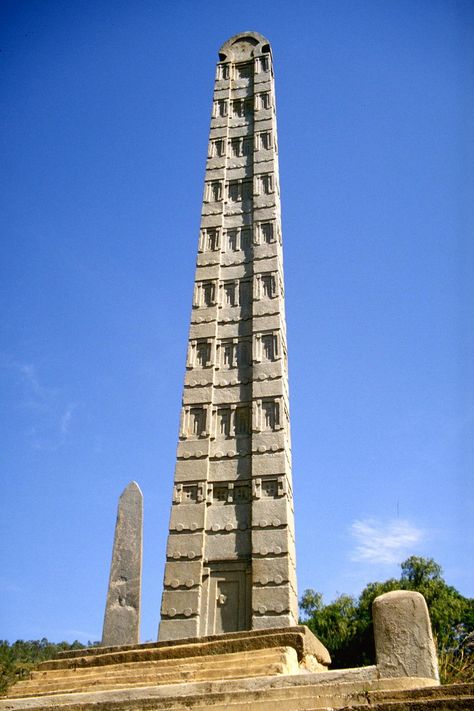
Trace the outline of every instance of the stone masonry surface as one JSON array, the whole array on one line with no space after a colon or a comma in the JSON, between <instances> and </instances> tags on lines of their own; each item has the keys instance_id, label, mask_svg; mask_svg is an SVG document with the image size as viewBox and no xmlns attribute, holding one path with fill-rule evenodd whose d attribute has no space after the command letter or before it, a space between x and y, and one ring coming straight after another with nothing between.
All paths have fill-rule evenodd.
<instances>
[{"instance_id":1,"label":"stone masonry surface","mask_svg":"<svg viewBox=\"0 0 474 711\"><path fill-rule=\"evenodd\" d=\"M417 591L395 590L381 595L375 599L372 607L377 665L382 677L398 677L407 676L431 678L439 684L438 663L429 614L425 598Z\"/></svg>"},{"instance_id":2,"label":"stone masonry surface","mask_svg":"<svg viewBox=\"0 0 474 711\"><path fill-rule=\"evenodd\" d=\"M143 496L136 482L131 482L122 493L119 500L110 574L103 630L102 642L104 646L135 644L139 642L141 584Z\"/></svg>"},{"instance_id":3,"label":"stone masonry surface","mask_svg":"<svg viewBox=\"0 0 474 711\"><path fill-rule=\"evenodd\" d=\"M297 608L286 337L275 100L272 54L268 41L258 33L246 32L231 38L221 47L216 72L192 311L164 579L159 640L181 639L244 630L289 626L297 623Z\"/></svg>"}]
</instances>

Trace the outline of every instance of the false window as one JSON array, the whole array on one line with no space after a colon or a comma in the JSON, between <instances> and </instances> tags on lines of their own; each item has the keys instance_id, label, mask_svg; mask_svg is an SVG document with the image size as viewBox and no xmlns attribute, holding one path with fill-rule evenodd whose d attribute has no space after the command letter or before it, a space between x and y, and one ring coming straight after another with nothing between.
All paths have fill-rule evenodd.
<instances>
[{"instance_id":1,"label":"false window","mask_svg":"<svg viewBox=\"0 0 474 711\"><path fill-rule=\"evenodd\" d=\"M260 149L267 150L269 150L272 146L271 137L271 133L272 132L268 131L267 132L263 132L259 134L259 143Z\"/></svg>"},{"instance_id":2,"label":"false window","mask_svg":"<svg viewBox=\"0 0 474 711\"><path fill-rule=\"evenodd\" d=\"M271 106L270 100L270 96L269 92L263 92L259 94L258 95L258 107L261 109L269 109Z\"/></svg>"},{"instance_id":3,"label":"false window","mask_svg":"<svg viewBox=\"0 0 474 711\"><path fill-rule=\"evenodd\" d=\"M227 230L226 237L226 251L236 251L238 242L238 233L237 229Z\"/></svg>"},{"instance_id":4,"label":"false window","mask_svg":"<svg viewBox=\"0 0 474 711\"><path fill-rule=\"evenodd\" d=\"M206 414L204 408L191 408L190 413L191 434L198 437L203 435L205 430Z\"/></svg>"},{"instance_id":5,"label":"false window","mask_svg":"<svg viewBox=\"0 0 474 711\"><path fill-rule=\"evenodd\" d=\"M217 79L225 80L230 78L230 68L229 64L220 64L219 66L218 64L217 75Z\"/></svg>"},{"instance_id":6,"label":"false window","mask_svg":"<svg viewBox=\"0 0 474 711\"><path fill-rule=\"evenodd\" d=\"M262 429L267 431L271 431L276 430L279 425L279 405L277 401L271 400L265 401L265 399L262 403Z\"/></svg>"},{"instance_id":7,"label":"false window","mask_svg":"<svg viewBox=\"0 0 474 711\"><path fill-rule=\"evenodd\" d=\"M183 485L182 489L181 500L182 504L183 503L197 502L197 485Z\"/></svg>"},{"instance_id":8,"label":"false window","mask_svg":"<svg viewBox=\"0 0 474 711\"><path fill-rule=\"evenodd\" d=\"M237 362L239 366L247 366L251 364L251 346L250 342L246 341L239 341L237 345Z\"/></svg>"},{"instance_id":9,"label":"false window","mask_svg":"<svg viewBox=\"0 0 474 711\"><path fill-rule=\"evenodd\" d=\"M237 435L242 435L250 433L250 412L249 407L245 406L243 407L237 407L235 411L235 431Z\"/></svg>"},{"instance_id":10,"label":"false window","mask_svg":"<svg viewBox=\"0 0 474 711\"><path fill-rule=\"evenodd\" d=\"M266 223L260 223L260 231L262 242L266 243L270 243L274 241L274 226L272 222L268 222Z\"/></svg>"},{"instance_id":11,"label":"false window","mask_svg":"<svg viewBox=\"0 0 474 711\"><path fill-rule=\"evenodd\" d=\"M262 352L262 360L267 361L274 361L276 354L276 336L272 333L268 334L263 334L261 338Z\"/></svg>"},{"instance_id":12,"label":"false window","mask_svg":"<svg viewBox=\"0 0 474 711\"><path fill-rule=\"evenodd\" d=\"M216 139L211 142L211 152L210 157L221 157L225 155L225 139Z\"/></svg>"},{"instance_id":13,"label":"false window","mask_svg":"<svg viewBox=\"0 0 474 711\"><path fill-rule=\"evenodd\" d=\"M228 489L227 485L213 485L213 498L215 502L226 503L228 496Z\"/></svg>"},{"instance_id":14,"label":"false window","mask_svg":"<svg viewBox=\"0 0 474 711\"><path fill-rule=\"evenodd\" d=\"M245 113L245 109L244 100L240 99L239 99L232 101L232 116L235 117L244 117Z\"/></svg>"},{"instance_id":15,"label":"false window","mask_svg":"<svg viewBox=\"0 0 474 711\"><path fill-rule=\"evenodd\" d=\"M218 228L207 228L201 231L200 251L216 251L219 247L219 232Z\"/></svg>"},{"instance_id":16,"label":"false window","mask_svg":"<svg viewBox=\"0 0 474 711\"><path fill-rule=\"evenodd\" d=\"M233 491L233 501L237 503L245 502L249 501L250 497L250 489L249 485L245 484L235 484Z\"/></svg>"},{"instance_id":17,"label":"false window","mask_svg":"<svg viewBox=\"0 0 474 711\"><path fill-rule=\"evenodd\" d=\"M225 100L219 100L214 102L213 115L215 117L223 117L227 116L227 101Z\"/></svg>"},{"instance_id":18,"label":"false window","mask_svg":"<svg viewBox=\"0 0 474 711\"><path fill-rule=\"evenodd\" d=\"M241 229L240 234L240 249L243 250L248 249L250 246L251 238L250 240L251 233L250 229Z\"/></svg>"},{"instance_id":19,"label":"false window","mask_svg":"<svg viewBox=\"0 0 474 711\"><path fill-rule=\"evenodd\" d=\"M223 282L223 306L236 306L236 284L233 280L232 282Z\"/></svg>"},{"instance_id":20,"label":"false window","mask_svg":"<svg viewBox=\"0 0 474 711\"><path fill-rule=\"evenodd\" d=\"M217 202L222 200L222 181L213 181L207 184L207 193L206 197L208 202Z\"/></svg>"},{"instance_id":21,"label":"false window","mask_svg":"<svg viewBox=\"0 0 474 711\"><path fill-rule=\"evenodd\" d=\"M234 347L232 341L230 341L221 343L222 362L222 366L228 368L233 367L234 355Z\"/></svg>"},{"instance_id":22,"label":"false window","mask_svg":"<svg viewBox=\"0 0 474 711\"><path fill-rule=\"evenodd\" d=\"M220 436L226 437L230 437L231 413L230 408L222 408L218 410L218 431Z\"/></svg>"},{"instance_id":23,"label":"false window","mask_svg":"<svg viewBox=\"0 0 474 711\"><path fill-rule=\"evenodd\" d=\"M215 302L215 284L212 282L203 282L202 285L202 304L205 306L212 306Z\"/></svg>"},{"instance_id":24,"label":"false window","mask_svg":"<svg viewBox=\"0 0 474 711\"><path fill-rule=\"evenodd\" d=\"M245 64L240 64L236 66L237 78L242 79L251 78L253 75L253 63L247 63Z\"/></svg>"},{"instance_id":25,"label":"false window","mask_svg":"<svg viewBox=\"0 0 474 711\"><path fill-rule=\"evenodd\" d=\"M276 498L278 495L278 481L275 477L275 479L263 479L262 481L261 488L262 496L267 497Z\"/></svg>"},{"instance_id":26,"label":"false window","mask_svg":"<svg viewBox=\"0 0 474 711\"><path fill-rule=\"evenodd\" d=\"M231 202L236 202L242 200L242 183L239 181L231 181L228 185L228 200Z\"/></svg>"},{"instance_id":27,"label":"false window","mask_svg":"<svg viewBox=\"0 0 474 711\"><path fill-rule=\"evenodd\" d=\"M242 139L240 138L234 138L230 140L231 156L236 157L240 157L242 154Z\"/></svg>"},{"instance_id":28,"label":"false window","mask_svg":"<svg viewBox=\"0 0 474 711\"><path fill-rule=\"evenodd\" d=\"M273 274L263 274L261 277L262 296L265 298L273 298L275 295L275 279Z\"/></svg>"},{"instance_id":29,"label":"false window","mask_svg":"<svg viewBox=\"0 0 474 711\"><path fill-rule=\"evenodd\" d=\"M259 176L259 191L258 189L259 194L263 194L267 195L273 193L273 176L270 172L269 174L263 174Z\"/></svg>"},{"instance_id":30,"label":"false window","mask_svg":"<svg viewBox=\"0 0 474 711\"><path fill-rule=\"evenodd\" d=\"M205 367L209 364L210 358L210 353L211 345L206 341L197 341L195 353L196 353L195 360L196 366L201 367Z\"/></svg>"}]
</instances>

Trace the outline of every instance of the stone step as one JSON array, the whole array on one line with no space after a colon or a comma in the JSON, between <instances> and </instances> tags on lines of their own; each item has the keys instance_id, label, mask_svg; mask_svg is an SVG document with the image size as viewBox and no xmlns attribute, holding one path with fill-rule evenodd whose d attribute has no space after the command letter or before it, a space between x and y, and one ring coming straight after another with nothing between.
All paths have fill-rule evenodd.
<instances>
[{"instance_id":1,"label":"stone step","mask_svg":"<svg viewBox=\"0 0 474 711\"><path fill-rule=\"evenodd\" d=\"M294 662L294 670L297 671L298 665L296 654L292 648L286 647L277 647L270 649L254 650L250 652L241 652L215 656L211 655L186 659L175 659L155 660L131 663L113 664L102 667L83 667L33 671L31 675L31 680L78 678L88 678L96 676L105 677L111 677L115 674L121 675L132 670L138 674L149 671L166 671L170 669L187 669L207 667L212 668L232 668L236 666L240 668L246 668L255 663Z\"/></svg>"},{"instance_id":2,"label":"stone step","mask_svg":"<svg viewBox=\"0 0 474 711\"><path fill-rule=\"evenodd\" d=\"M279 689L287 686L299 687L317 684L327 685L349 680L355 682L366 684L377 679L376 667L369 667L347 670L337 670L314 673L295 673L299 669L285 669L283 674L268 677L268 673L256 675L259 669L254 669L254 676L248 676L253 669L246 663L245 672L243 679L241 673L235 678L228 677L222 680L225 675L221 673L218 679L212 680L205 676L203 680L195 678L191 680L184 680L182 675L176 680L175 685L162 687L164 695L171 693L175 696L186 694L199 695L222 692L243 692L247 690L255 691L266 689L271 685L275 693ZM11 694L16 696L35 695L40 695L44 687L44 682L40 679L33 679L20 682L11 688ZM87 674L86 679L93 678L98 674L101 680L113 667L109 666L89 669L63 670L77 680L78 675ZM66 688L68 680L62 680L59 676L58 690L54 693L63 693L59 689ZM148 685L138 676L135 685L142 686ZM41 672L41 675L58 674L62 673L58 671ZM163 662L155 662L155 667L160 667ZM135 664L129 665L129 671L134 669ZM120 664L114 669L120 673ZM290 650L294 660L294 650ZM275 661L279 661L280 657L275 657ZM156 682L151 684L156 687Z\"/></svg>"},{"instance_id":3,"label":"stone step","mask_svg":"<svg viewBox=\"0 0 474 711\"><path fill-rule=\"evenodd\" d=\"M164 687L160 696L153 692L156 682L148 689L140 688L140 695L150 694L153 698L153 708L163 711L185 709L192 705L194 711L200 711L210 707L217 711L228 708L234 711L246 711L250 708L260 711L273 711L276 707L280 711L295 711L316 708L321 709L326 707L341 708L350 703L367 703L367 693L394 691L400 684L399 680L378 680L368 684L357 681L328 684L303 684L290 683L277 688L265 687L261 688L227 689L225 682L213 684L188 684L182 680L180 684ZM109 689L116 691L143 687L143 683L134 683L124 679L123 683L110 686L106 683L82 685L67 684L61 689L24 689L11 694L12 697L41 695L45 693L64 694L78 692L105 691ZM141 702L126 709L142 709ZM197 682L200 677L194 677L190 681ZM287 677L296 680L297 676ZM246 678L246 682L253 681Z\"/></svg>"},{"instance_id":4,"label":"stone step","mask_svg":"<svg viewBox=\"0 0 474 711\"><path fill-rule=\"evenodd\" d=\"M91 648L84 650L75 650L59 655L56 659L43 662L37 666L39 670L50 670L82 667L105 666L112 664L168 659L179 659L251 651L286 646L292 647L297 653L300 662L307 656L313 657L326 667L330 662L329 654L316 637L304 626L293 627L246 631L201 638L154 643L123 647Z\"/></svg>"},{"instance_id":5,"label":"stone step","mask_svg":"<svg viewBox=\"0 0 474 711\"><path fill-rule=\"evenodd\" d=\"M247 677L249 673L253 676L282 675L288 671L288 667L284 661L279 663L252 664L251 668L243 668L236 665L227 669L220 668L198 667L189 669L177 668L168 672L139 674L135 673L124 674L96 675L89 677L75 679L71 677L64 679L60 678L51 680L26 680L15 685L10 692L11 698L38 696L43 696L49 694L60 694L91 691L95 689L106 690L187 683L189 681L233 679Z\"/></svg>"},{"instance_id":6,"label":"stone step","mask_svg":"<svg viewBox=\"0 0 474 711\"><path fill-rule=\"evenodd\" d=\"M220 694L220 699L215 699L213 694L198 697L186 695L178 697L169 696L161 699L147 694L145 689L111 695L107 693L91 694L73 694L60 697L10 700L0 701L0 711L51 711L59 707L64 711L116 711L178 711L191 708L195 711L202 711L211 708L215 711L276 711L325 711L359 709L370 707L371 711L465 711L474 709L474 684L406 690L360 691L360 698L352 697L348 702L347 695L341 704L334 695L328 703L325 697L308 694L300 698L294 698L292 692L296 689L289 687L285 688L286 694L278 701L268 698L255 698L244 701L233 702L233 695ZM307 692L315 689L305 688Z\"/></svg>"},{"instance_id":7,"label":"stone step","mask_svg":"<svg viewBox=\"0 0 474 711\"><path fill-rule=\"evenodd\" d=\"M41 672L39 677L19 682L12 688L10 694L15 697L22 696L42 695L46 693L64 693L75 690L86 691L91 687L121 688L125 682L135 686L155 686L159 684L168 684L182 685L173 687L174 695L181 696L184 692L196 695L225 693L244 694L250 685L249 692L267 693L278 696L280 689L293 688L298 689L295 693L300 694L305 686L319 686L326 688L340 681L347 681L344 670L314 674L307 673L299 674L295 650L282 648L269 658L259 654L258 663L234 659L227 664L227 669L221 665L222 657L216 659L214 665L212 656L208 665L201 664L195 658L192 666L182 665L176 661L164 671L162 667L163 662L155 662L150 671L150 663L144 663L141 671L136 670L137 665L129 665L125 673L121 666L89 669L64 670L65 677L58 671ZM373 677L375 668L361 669L361 678L354 677L354 670L349 670L350 678L355 688L359 688L361 682L366 683ZM241 655L228 655L236 658ZM268 689L270 679L272 688Z\"/></svg>"}]
</instances>

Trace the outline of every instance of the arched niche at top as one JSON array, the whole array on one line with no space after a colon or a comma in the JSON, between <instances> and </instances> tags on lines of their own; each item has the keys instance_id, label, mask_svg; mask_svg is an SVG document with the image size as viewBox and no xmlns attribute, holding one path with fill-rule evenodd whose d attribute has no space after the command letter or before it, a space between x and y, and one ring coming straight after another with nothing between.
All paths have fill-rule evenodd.
<instances>
[{"instance_id":1,"label":"arched niche at top","mask_svg":"<svg viewBox=\"0 0 474 711\"><path fill-rule=\"evenodd\" d=\"M244 32L233 36L223 44L219 51L219 58L221 62L230 61L235 62L246 61L262 54L271 52L270 45L267 39L262 35L256 32Z\"/></svg>"}]
</instances>

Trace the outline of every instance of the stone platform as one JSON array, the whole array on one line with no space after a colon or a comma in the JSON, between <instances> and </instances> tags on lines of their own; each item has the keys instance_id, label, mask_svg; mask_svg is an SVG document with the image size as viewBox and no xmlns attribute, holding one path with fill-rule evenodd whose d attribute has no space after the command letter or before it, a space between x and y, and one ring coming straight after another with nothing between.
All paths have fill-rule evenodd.
<instances>
[{"instance_id":1,"label":"stone platform","mask_svg":"<svg viewBox=\"0 0 474 711\"><path fill-rule=\"evenodd\" d=\"M286 674L297 674L301 668L308 670L326 670L330 660L329 652L304 625L288 628L230 633L218 636L117 647L101 647L60 653L56 659L40 663L29 679L18 683L8 692L11 698L105 691L216 680L223 681L245 677L276 676Z\"/></svg>"},{"instance_id":2,"label":"stone platform","mask_svg":"<svg viewBox=\"0 0 474 711\"><path fill-rule=\"evenodd\" d=\"M31 709L42 711L61 709L65 711L183 711L191 708L195 711L206 709L240 711L295 711L306 709L338 709L370 706L374 709L395 711L424 709L474 709L474 687L440 687L432 678L406 677L384 678L377 665L356 669L328 671L330 659L326 649L305 626L233 633L210 637L130 646L93 648L62 653L55 659L40 664L30 679L18 683L10 689L9 696L0 700L0 711L17 711Z\"/></svg>"}]
</instances>

